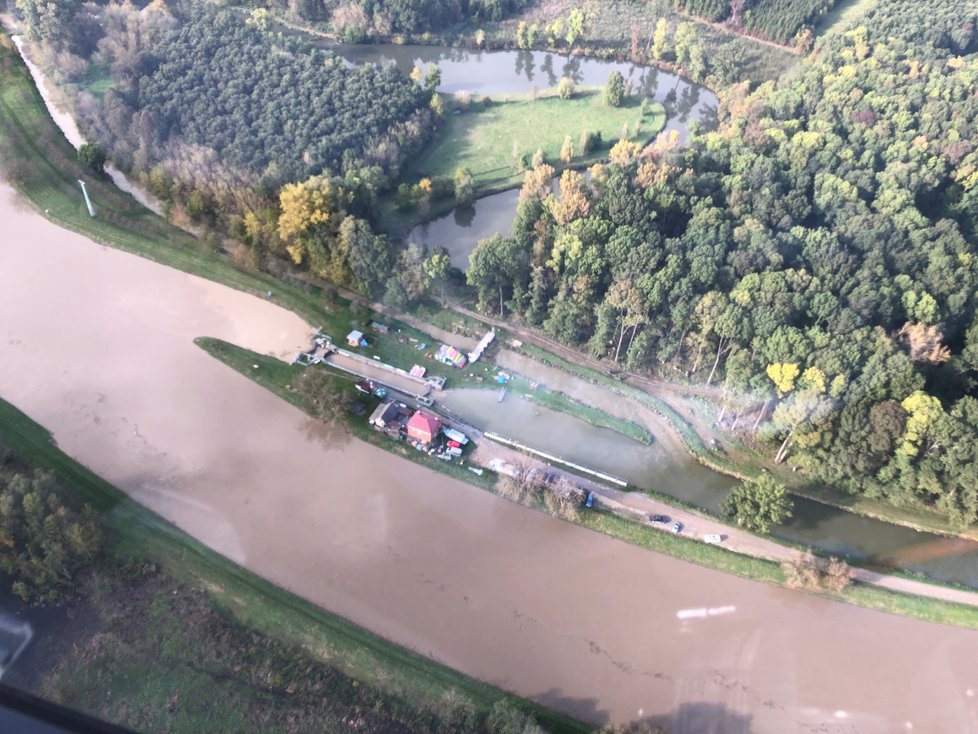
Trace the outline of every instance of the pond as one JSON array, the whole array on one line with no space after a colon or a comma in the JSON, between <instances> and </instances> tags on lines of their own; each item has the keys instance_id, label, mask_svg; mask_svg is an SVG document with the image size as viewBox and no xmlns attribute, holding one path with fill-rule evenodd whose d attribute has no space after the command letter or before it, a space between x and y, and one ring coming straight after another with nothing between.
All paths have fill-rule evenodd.
<instances>
[{"instance_id":1,"label":"pond","mask_svg":"<svg viewBox=\"0 0 978 734\"><path fill-rule=\"evenodd\" d=\"M374 63L385 66L393 64L406 75L414 68L437 63L443 74L439 91L447 93L466 91L482 95L523 94L556 86L561 77L568 76L580 86L603 86L613 69L632 81L635 92L664 104L668 114L665 131L677 131L681 140L686 140L691 122L697 122L705 129L712 129L717 123L717 97L709 89L653 67L591 58L570 57L539 51L478 51L435 46L403 46L359 45L329 47L351 63ZM479 241L497 233L508 233L515 216L518 192L511 190L478 199L473 205L459 208L413 229L406 238L409 242L423 244L430 249L441 246L448 250L454 266L466 270L470 253Z\"/></svg>"}]
</instances>

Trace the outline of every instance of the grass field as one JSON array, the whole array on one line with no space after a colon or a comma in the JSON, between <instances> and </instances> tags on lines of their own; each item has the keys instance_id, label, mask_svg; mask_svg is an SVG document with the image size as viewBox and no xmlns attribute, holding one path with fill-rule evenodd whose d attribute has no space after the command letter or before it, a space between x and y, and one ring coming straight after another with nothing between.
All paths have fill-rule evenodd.
<instances>
[{"instance_id":1,"label":"grass field","mask_svg":"<svg viewBox=\"0 0 978 734\"><path fill-rule=\"evenodd\" d=\"M611 145L620 138L624 125L629 127L628 139L644 143L654 138L665 127L666 115L664 107L658 103L650 103L644 108L636 96L629 97L622 107L615 108L606 104L601 90L579 90L572 99L560 99L552 90L535 100L523 97L506 101L476 101L462 114L448 114L438 140L412 167L424 171L425 175L453 177L457 168L466 166L472 172L477 189L520 183L524 174L513 167L517 157L522 156L528 161L539 148L543 150L549 162L559 168L561 147L567 134L571 136L575 151L572 166L584 165L606 158ZM584 132L600 132L604 143L601 148L587 155L581 155L579 140Z\"/></svg>"},{"instance_id":2,"label":"grass field","mask_svg":"<svg viewBox=\"0 0 978 734\"><path fill-rule=\"evenodd\" d=\"M164 715L174 693L183 693L211 703L203 724L188 722L183 731L239 731L240 707L282 705L288 708L297 702L284 692L304 667L316 664L319 674L330 668L342 686L368 686L366 698L383 711L386 706L407 716L440 709L448 691L482 715L500 700L537 717L549 731L586 732L587 726L490 687L386 641L344 619L308 603L258 577L212 551L125 495L58 450L47 431L8 403L0 399L0 437L25 463L52 472L83 501L89 503L104 516L108 531L108 553L115 562L157 563L166 576L160 579L133 577L134 589L118 588L109 596L145 595L144 584L160 584L163 589L127 611L157 625L153 639L119 644L121 632L98 643L116 647L97 651L106 654L77 669L58 671L58 690L86 695L99 691L128 696L146 710L105 709L110 713L137 716ZM231 649L223 659L212 646L223 641L202 639L179 621L186 608L172 599L174 589L185 589L197 595L195 606L211 604L234 624L227 634L249 636L243 647L255 646L253 659ZM89 602L117 608L116 601L97 599L98 589ZM354 696L347 714L354 718L361 700ZM106 701L76 701L90 710ZM263 679L261 686L247 682L253 674ZM146 667L136 667L135 652ZM153 650L164 653L157 659L148 653ZM333 692L341 700L349 691ZM259 662L267 668L249 669ZM240 668L224 668L236 661ZM207 600L198 594L206 589Z\"/></svg>"}]
</instances>

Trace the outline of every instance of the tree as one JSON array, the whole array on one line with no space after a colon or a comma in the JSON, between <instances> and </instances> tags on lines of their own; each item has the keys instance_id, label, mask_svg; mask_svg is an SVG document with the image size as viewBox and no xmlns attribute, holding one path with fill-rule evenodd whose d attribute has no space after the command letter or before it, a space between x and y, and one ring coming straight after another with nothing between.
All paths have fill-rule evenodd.
<instances>
[{"instance_id":1,"label":"tree","mask_svg":"<svg viewBox=\"0 0 978 734\"><path fill-rule=\"evenodd\" d=\"M779 395L782 396L792 391L794 387L795 381L800 373L798 365L791 363L776 363L768 365L766 372L768 376L774 384Z\"/></svg>"},{"instance_id":2,"label":"tree","mask_svg":"<svg viewBox=\"0 0 978 734\"><path fill-rule=\"evenodd\" d=\"M478 242L470 257L469 266L466 275L468 284L477 289L480 310L487 311L492 300L498 295L499 314L502 318L504 311L504 294L507 289L511 289L526 266L525 255L515 240L497 234Z\"/></svg>"},{"instance_id":3,"label":"tree","mask_svg":"<svg viewBox=\"0 0 978 734\"><path fill-rule=\"evenodd\" d=\"M665 59L668 55L672 53L672 48L669 42L669 26L668 21L664 18L659 18L656 24L651 47L651 53L654 58L658 60Z\"/></svg>"},{"instance_id":4,"label":"tree","mask_svg":"<svg viewBox=\"0 0 978 734\"><path fill-rule=\"evenodd\" d=\"M605 89L605 100L608 105L612 107L620 107L624 101L625 95L625 83L623 75L617 70L613 70L608 77Z\"/></svg>"},{"instance_id":5,"label":"tree","mask_svg":"<svg viewBox=\"0 0 978 734\"><path fill-rule=\"evenodd\" d=\"M427 281L432 284L437 284L439 288L442 307L446 306L445 287L449 271L451 267L451 261L448 251L443 247L439 247L429 254L425 260L422 267Z\"/></svg>"},{"instance_id":6,"label":"tree","mask_svg":"<svg viewBox=\"0 0 978 734\"><path fill-rule=\"evenodd\" d=\"M386 237L375 235L367 221L353 217L346 217L340 226L339 235L341 249L345 254L360 291L367 295L375 294L390 276L392 267L391 246Z\"/></svg>"},{"instance_id":7,"label":"tree","mask_svg":"<svg viewBox=\"0 0 978 734\"><path fill-rule=\"evenodd\" d=\"M12 584L13 591L26 602L35 603L56 602L75 593L79 576L94 560L100 551L102 542L102 528L96 515L88 505L78 510L65 503L65 491L50 474L36 471L32 474L8 471L0 468L0 570Z\"/></svg>"},{"instance_id":8,"label":"tree","mask_svg":"<svg viewBox=\"0 0 978 734\"><path fill-rule=\"evenodd\" d=\"M456 169L454 180L454 193L456 200L459 204L471 204L474 196L474 181L470 170L466 167L460 167Z\"/></svg>"},{"instance_id":9,"label":"tree","mask_svg":"<svg viewBox=\"0 0 978 734\"><path fill-rule=\"evenodd\" d=\"M697 36L694 24L687 22L683 22L677 26L674 37L674 51L677 65L685 66L689 63L692 47L695 45Z\"/></svg>"},{"instance_id":10,"label":"tree","mask_svg":"<svg viewBox=\"0 0 978 734\"><path fill-rule=\"evenodd\" d=\"M573 97L576 88L574 82L570 77L565 76L560 79L557 89L560 99L569 99Z\"/></svg>"},{"instance_id":11,"label":"tree","mask_svg":"<svg viewBox=\"0 0 978 734\"><path fill-rule=\"evenodd\" d=\"M573 159L574 155L574 148L573 141L570 135L566 135L560 151L560 159L565 165L570 163Z\"/></svg>"},{"instance_id":12,"label":"tree","mask_svg":"<svg viewBox=\"0 0 978 734\"><path fill-rule=\"evenodd\" d=\"M531 47L528 41L528 26L526 20L519 20L516 31L516 41L518 49L527 49Z\"/></svg>"},{"instance_id":13,"label":"tree","mask_svg":"<svg viewBox=\"0 0 978 734\"><path fill-rule=\"evenodd\" d=\"M343 415L344 408L342 397L342 391L336 378L315 364L304 370L298 381L297 390L303 401L303 406L312 416L327 424L335 423Z\"/></svg>"},{"instance_id":14,"label":"tree","mask_svg":"<svg viewBox=\"0 0 978 734\"><path fill-rule=\"evenodd\" d=\"M740 526L755 532L767 533L772 525L780 524L792 517L793 503L788 495L785 487L768 474L764 474L757 479L744 481L732 490L723 503L722 510L725 515L735 521Z\"/></svg>"},{"instance_id":15,"label":"tree","mask_svg":"<svg viewBox=\"0 0 978 734\"><path fill-rule=\"evenodd\" d=\"M436 64L429 64L425 77L425 88L429 90L434 91L441 84L442 76L440 67Z\"/></svg>"},{"instance_id":16,"label":"tree","mask_svg":"<svg viewBox=\"0 0 978 734\"><path fill-rule=\"evenodd\" d=\"M583 38L586 32L587 18L586 14L583 8L574 8L568 13L565 39L569 46L573 46L578 40Z\"/></svg>"},{"instance_id":17,"label":"tree","mask_svg":"<svg viewBox=\"0 0 978 734\"><path fill-rule=\"evenodd\" d=\"M106 154L102 146L97 143L84 143L77 149L77 157L79 162L94 172L100 174L104 174L104 166L106 162Z\"/></svg>"}]
</instances>

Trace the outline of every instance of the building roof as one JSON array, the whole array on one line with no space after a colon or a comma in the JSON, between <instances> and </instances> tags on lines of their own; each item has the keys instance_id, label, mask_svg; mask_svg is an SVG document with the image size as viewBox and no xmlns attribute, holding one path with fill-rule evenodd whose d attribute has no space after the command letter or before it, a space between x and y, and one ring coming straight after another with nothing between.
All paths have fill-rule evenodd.
<instances>
[{"instance_id":1,"label":"building roof","mask_svg":"<svg viewBox=\"0 0 978 734\"><path fill-rule=\"evenodd\" d=\"M418 411L408 420L408 431L409 435L422 439L430 441L437 435L442 423L437 417Z\"/></svg>"},{"instance_id":2,"label":"building roof","mask_svg":"<svg viewBox=\"0 0 978 734\"><path fill-rule=\"evenodd\" d=\"M346 337L348 341L358 341L364 337L363 333L357 330L353 330Z\"/></svg>"}]
</instances>

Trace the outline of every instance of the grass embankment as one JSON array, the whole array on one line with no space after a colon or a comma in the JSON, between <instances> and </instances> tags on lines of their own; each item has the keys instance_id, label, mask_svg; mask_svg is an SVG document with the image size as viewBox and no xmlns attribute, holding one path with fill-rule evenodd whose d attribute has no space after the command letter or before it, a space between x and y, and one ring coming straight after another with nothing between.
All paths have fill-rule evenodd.
<instances>
[{"instance_id":1,"label":"grass embankment","mask_svg":"<svg viewBox=\"0 0 978 734\"><path fill-rule=\"evenodd\" d=\"M107 554L111 561L159 564L164 577L135 575L131 590L117 585L95 590L87 603L111 617L107 635L96 635L87 650L56 650L58 662L75 660L85 665L59 667L47 692L78 696L71 704L158 731L239 731L242 715L269 723L265 731L308 730L310 711L325 718L313 727L355 731L358 711L365 711L377 730L378 716L399 731L421 729L446 711L446 696L483 715L500 700L532 715L551 731L583 732L589 727L451 670L386 641L348 621L304 601L227 560L146 509L60 451L46 430L0 399L0 436L24 463L52 472L83 501L91 504L103 517L108 529ZM121 613L132 616L135 628L122 628ZM285 727L289 715L298 713L303 717ZM186 707L186 720L180 719L179 707ZM131 593L132 601L119 605ZM275 379L288 377L282 370Z\"/></svg>"},{"instance_id":2,"label":"grass embankment","mask_svg":"<svg viewBox=\"0 0 978 734\"><path fill-rule=\"evenodd\" d=\"M539 148L551 164L559 168L561 164L560 153L566 135L571 137L575 153L570 165L583 166L606 158L611 145L620 138L624 126L628 126L628 139L644 144L652 139L665 127L666 113L661 103L648 101L645 105L635 96L629 96L621 107L608 106L600 89L577 90L571 99L560 99L553 90L544 91L537 100L521 95L491 100L484 98L473 102L469 108L459 114L447 114L437 142L411 167L423 171L424 175L453 177L458 167L467 167L473 174L477 195L486 187L496 188L517 185L523 180L523 173L514 167L517 158L523 155L528 162ZM599 149L587 154L581 150L580 139L584 132L600 133L603 141Z\"/></svg>"},{"instance_id":3,"label":"grass embankment","mask_svg":"<svg viewBox=\"0 0 978 734\"><path fill-rule=\"evenodd\" d=\"M732 552L720 547L677 535L603 512L591 511L581 513L578 524L631 544L744 578L777 585L786 585L786 575L778 563ZM860 583L855 583L838 595L826 594L822 596L868 608L924 620L978 629L978 608L934 599L893 592L877 587ZM276 360L215 339L197 339L198 343L214 356L293 404L302 407L302 399L291 387L295 381L297 368L271 365ZM349 418L346 425L361 426L354 434L386 450L400 454L401 445L366 427L364 418ZM480 478L462 469L456 473L456 478L497 494L495 474L487 471ZM406 457L438 470L450 470L453 466L408 450ZM253 364L259 364L259 370L253 369Z\"/></svg>"}]
</instances>

